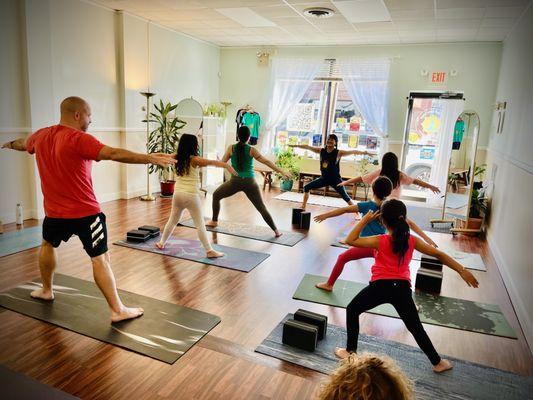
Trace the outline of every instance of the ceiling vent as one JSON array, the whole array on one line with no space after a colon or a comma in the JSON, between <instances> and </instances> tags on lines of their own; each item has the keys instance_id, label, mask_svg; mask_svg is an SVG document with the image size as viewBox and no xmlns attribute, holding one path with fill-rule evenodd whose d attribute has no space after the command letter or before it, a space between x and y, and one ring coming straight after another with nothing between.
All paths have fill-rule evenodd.
<instances>
[{"instance_id":1,"label":"ceiling vent","mask_svg":"<svg viewBox=\"0 0 533 400\"><path fill-rule=\"evenodd\" d=\"M314 18L320 18L320 19L332 17L334 15L335 11L329 8L319 7L310 7L312 8L307 8L303 11L305 15Z\"/></svg>"}]
</instances>

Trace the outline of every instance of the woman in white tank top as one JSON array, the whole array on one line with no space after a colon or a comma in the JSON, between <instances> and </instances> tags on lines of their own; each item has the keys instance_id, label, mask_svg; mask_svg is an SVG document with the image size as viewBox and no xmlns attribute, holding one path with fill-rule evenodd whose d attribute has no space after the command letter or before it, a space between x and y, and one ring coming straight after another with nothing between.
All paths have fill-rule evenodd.
<instances>
[{"instance_id":1,"label":"woman in white tank top","mask_svg":"<svg viewBox=\"0 0 533 400\"><path fill-rule=\"evenodd\" d=\"M170 216L165 226L161 240L156 244L156 248L163 249L169 237L180 220L184 210L187 209L191 216L197 229L198 237L206 251L207 258L215 258L223 256L224 254L213 249L207 237L207 233L201 204L199 186L200 188L199 169L206 166L214 166L227 169L232 175L238 175L230 164L220 161L206 159L198 156L199 152L197 137L189 134L183 134L180 139L177 152L177 162L176 166L177 176L172 203L172 208Z\"/></svg>"}]
</instances>

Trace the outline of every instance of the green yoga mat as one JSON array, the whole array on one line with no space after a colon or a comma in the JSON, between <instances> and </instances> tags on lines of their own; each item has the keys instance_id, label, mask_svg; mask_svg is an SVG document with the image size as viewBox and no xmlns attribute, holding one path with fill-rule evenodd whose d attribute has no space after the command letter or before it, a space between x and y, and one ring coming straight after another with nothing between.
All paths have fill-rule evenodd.
<instances>
[{"instance_id":1,"label":"green yoga mat","mask_svg":"<svg viewBox=\"0 0 533 400\"><path fill-rule=\"evenodd\" d=\"M225 221L218 221L218 227L205 226L208 231L226 234L246 238L267 242L288 246L293 246L306 237L303 233L279 230L283 234L279 237L276 237L273 231L268 227ZM178 224L186 227L195 228L195 225L192 219L188 219Z\"/></svg>"},{"instance_id":2,"label":"green yoga mat","mask_svg":"<svg viewBox=\"0 0 533 400\"><path fill-rule=\"evenodd\" d=\"M40 246L42 242L42 226L35 226L1 234L0 235L0 257L9 255L32 248Z\"/></svg>"},{"instance_id":3,"label":"green yoga mat","mask_svg":"<svg viewBox=\"0 0 533 400\"><path fill-rule=\"evenodd\" d=\"M144 310L144 315L138 318L111 324L110 312L103 296L95 283L60 274L54 274L55 298L52 302L31 298L30 292L41 287L40 279L25 283L0 294L0 305L8 309L108 343L122 347L167 363L172 364L220 322L220 318L211 314L129 292L119 290L119 294L125 305L141 306Z\"/></svg>"},{"instance_id":4,"label":"green yoga mat","mask_svg":"<svg viewBox=\"0 0 533 400\"><path fill-rule=\"evenodd\" d=\"M424 323L480 333L517 339L516 334L505 318L498 305L488 304L415 292L413 296L416 303L419 307L420 320ZM306 274L303 278L293 296L294 299L338 307L345 308L349 303L367 284L343 280L337 280L333 292L329 292L316 288L315 284L326 281L327 277L316 275ZM391 304L383 304L369 311L370 313L397 318L400 318Z\"/></svg>"}]
</instances>

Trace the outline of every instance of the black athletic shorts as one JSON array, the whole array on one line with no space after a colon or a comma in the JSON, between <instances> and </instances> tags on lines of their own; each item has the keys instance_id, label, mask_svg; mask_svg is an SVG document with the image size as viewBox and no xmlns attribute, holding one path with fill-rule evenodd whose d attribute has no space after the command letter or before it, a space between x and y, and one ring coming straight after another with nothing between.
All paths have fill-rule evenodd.
<instances>
[{"instance_id":1,"label":"black athletic shorts","mask_svg":"<svg viewBox=\"0 0 533 400\"><path fill-rule=\"evenodd\" d=\"M106 217L102 212L98 214L76 219L65 219L45 217L43 224L43 239L55 248L59 246L62 241L67 242L72 235L77 235L80 239L86 252L91 258L104 254L108 250L107 243L107 238Z\"/></svg>"}]
</instances>

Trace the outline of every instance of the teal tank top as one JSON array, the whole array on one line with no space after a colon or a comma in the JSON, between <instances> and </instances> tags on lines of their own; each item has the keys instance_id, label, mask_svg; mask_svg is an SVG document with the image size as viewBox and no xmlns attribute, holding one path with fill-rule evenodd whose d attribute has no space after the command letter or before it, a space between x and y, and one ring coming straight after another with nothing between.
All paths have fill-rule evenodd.
<instances>
[{"instance_id":1,"label":"teal tank top","mask_svg":"<svg viewBox=\"0 0 533 400\"><path fill-rule=\"evenodd\" d=\"M255 176L254 173L253 158L250 154L250 145L245 144L245 153L244 164L242 169L238 169L237 165L236 154L237 148L237 144L233 145L231 160L231 164L238 174L239 177L244 178L252 178Z\"/></svg>"}]
</instances>

